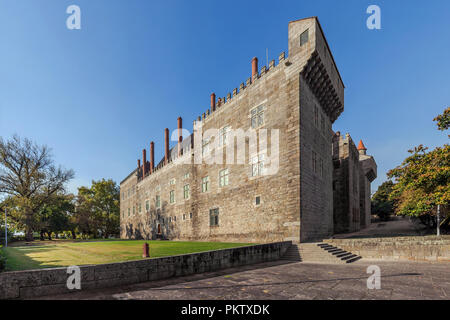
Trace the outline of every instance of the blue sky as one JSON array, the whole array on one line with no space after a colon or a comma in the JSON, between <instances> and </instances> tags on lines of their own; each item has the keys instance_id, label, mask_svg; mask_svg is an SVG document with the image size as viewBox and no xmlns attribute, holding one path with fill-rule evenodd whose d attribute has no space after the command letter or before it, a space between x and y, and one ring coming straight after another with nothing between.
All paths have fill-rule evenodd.
<instances>
[{"instance_id":1,"label":"blue sky","mask_svg":"<svg viewBox=\"0 0 450 320\"><path fill-rule=\"evenodd\" d=\"M345 84L345 111L333 126L335 131L349 132L356 142L362 138L370 154L375 156L379 170L374 189L386 179L385 172L397 165L407 156L407 150L419 144L434 147L448 142L447 135L437 131L432 119L450 104L450 2L446 0L422 1L369 1L357 0L335 1L234 1L54 0L0 0L0 136L8 138L15 133L51 147L56 163L75 170L76 177L70 184L71 192L81 185L89 185L92 179L111 178L119 182L135 167L144 147L148 149L151 140L155 141L155 156L158 160L163 154L163 129L176 129L176 118L182 116L187 129L192 129L192 121L209 107L209 96L212 91L223 97L251 75L251 57L258 56L261 67L266 60L266 47L269 52L269 60L277 58L279 53L287 50L288 21L311 16L318 16ZM81 7L81 30L67 30L66 25L66 8L73 3ZM366 26L366 9L371 3L381 7L381 30L368 30Z\"/></svg>"}]
</instances>

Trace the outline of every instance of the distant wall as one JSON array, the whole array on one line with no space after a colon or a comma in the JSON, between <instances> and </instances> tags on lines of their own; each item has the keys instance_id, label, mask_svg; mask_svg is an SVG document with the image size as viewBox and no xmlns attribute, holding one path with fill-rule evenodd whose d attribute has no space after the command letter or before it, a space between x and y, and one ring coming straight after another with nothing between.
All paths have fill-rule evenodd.
<instances>
[{"instance_id":1,"label":"distant wall","mask_svg":"<svg viewBox=\"0 0 450 320\"><path fill-rule=\"evenodd\" d=\"M98 265L81 266L81 290L103 288L149 281L212 271L228 268L276 260L280 258L292 243L288 241L212 251L167 257ZM0 273L0 299L34 298L33 297L66 293L77 291L67 289L66 284L69 275L66 267L57 268Z\"/></svg>"},{"instance_id":2,"label":"distant wall","mask_svg":"<svg viewBox=\"0 0 450 320\"><path fill-rule=\"evenodd\" d=\"M324 240L324 242L334 245L344 250L349 251L366 259L399 261L403 260L412 261L426 261L433 262L450 261L450 237L445 236L440 238L431 236L425 237L404 237L382 238L358 239L334 239Z\"/></svg>"}]
</instances>

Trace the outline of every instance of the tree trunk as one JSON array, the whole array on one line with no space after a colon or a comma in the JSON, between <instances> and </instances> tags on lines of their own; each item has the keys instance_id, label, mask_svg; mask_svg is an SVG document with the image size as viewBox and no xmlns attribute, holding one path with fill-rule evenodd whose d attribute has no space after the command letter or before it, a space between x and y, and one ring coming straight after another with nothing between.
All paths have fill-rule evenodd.
<instances>
[{"instance_id":1,"label":"tree trunk","mask_svg":"<svg viewBox=\"0 0 450 320\"><path fill-rule=\"evenodd\" d=\"M41 230L40 233L40 240L43 241L45 240L44 233L45 232Z\"/></svg>"},{"instance_id":2,"label":"tree trunk","mask_svg":"<svg viewBox=\"0 0 450 320\"><path fill-rule=\"evenodd\" d=\"M72 239L75 240L76 239L76 235L74 231L72 229L71 233L72 235Z\"/></svg>"},{"instance_id":3,"label":"tree trunk","mask_svg":"<svg viewBox=\"0 0 450 320\"><path fill-rule=\"evenodd\" d=\"M47 232L48 238L48 240L52 240L51 236L51 232Z\"/></svg>"},{"instance_id":4,"label":"tree trunk","mask_svg":"<svg viewBox=\"0 0 450 320\"><path fill-rule=\"evenodd\" d=\"M34 241L33 234L33 230L28 226L26 226L25 239L28 242Z\"/></svg>"}]
</instances>

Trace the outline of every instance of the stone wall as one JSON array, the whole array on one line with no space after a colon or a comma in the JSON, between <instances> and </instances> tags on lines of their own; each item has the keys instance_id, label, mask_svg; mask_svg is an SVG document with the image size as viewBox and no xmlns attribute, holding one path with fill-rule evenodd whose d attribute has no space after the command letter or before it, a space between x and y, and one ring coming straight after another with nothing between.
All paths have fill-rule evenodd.
<instances>
[{"instance_id":1,"label":"stone wall","mask_svg":"<svg viewBox=\"0 0 450 320\"><path fill-rule=\"evenodd\" d=\"M289 56L280 55L276 65L274 60L259 73L236 88L214 108L206 110L193 124L194 147L182 156L188 163L178 165L175 161L159 166L155 172L139 180L135 174L130 174L121 184L121 238L132 239L153 239L160 231L163 238L177 240L228 241L241 242L306 241L330 236L333 232L332 213L332 165L330 152L332 124L343 110L344 87L319 23L316 17L289 22ZM258 144L258 150L252 153L249 147L249 138L245 140L245 153L243 162L238 163L235 147L234 159L223 164L211 164L206 156L202 164L195 164L196 149L201 151L202 140L207 140L206 132L210 129L221 129L225 127L246 132L252 128L251 114L253 109L262 107L264 111L264 121L255 129L260 143L262 129L267 129L267 148ZM264 170L273 169L275 165L272 159L277 158L277 168L271 174L252 176L252 160L259 155L264 156ZM224 160L228 158L229 146L218 145L215 137L210 144L212 158L221 153ZM224 187L219 184L220 170L228 169L229 184ZM210 210L218 210L218 225L210 225ZM273 131L279 132L279 147L272 148ZM205 193L202 189L202 178L209 178L209 188ZM183 193L185 185L189 185L190 195L186 200ZM308 32L307 43L300 43L300 36ZM317 156L316 169L313 168L312 157L313 151ZM156 207L156 197L160 197L161 205ZM201 128L204 137L195 135ZM174 201L170 201L170 195L173 190ZM144 204L148 201L150 205L147 211ZM228 144L235 144L234 137Z\"/></svg>"},{"instance_id":2,"label":"stone wall","mask_svg":"<svg viewBox=\"0 0 450 320\"><path fill-rule=\"evenodd\" d=\"M280 258L291 245L291 241L234 248L190 254L109 264L81 266L81 290L95 289L130 284L211 271L240 266L276 260ZM0 273L0 299L30 298L39 296L59 294L73 292L66 287L68 276L66 267L26 271L8 272Z\"/></svg>"},{"instance_id":3,"label":"stone wall","mask_svg":"<svg viewBox=\"0 0 450 320\"><path fill-rule=\"evenodd\" d=\"M353 253L359 255L365 259L373 260L414 261L427 261L431 262L450 261L450 237L443 237L439 238L431 236L429 237L406 237L384 238L358 239L332 239L324 240L324 242L334 245L342 249Z\"/></svg>"}]
</instances>

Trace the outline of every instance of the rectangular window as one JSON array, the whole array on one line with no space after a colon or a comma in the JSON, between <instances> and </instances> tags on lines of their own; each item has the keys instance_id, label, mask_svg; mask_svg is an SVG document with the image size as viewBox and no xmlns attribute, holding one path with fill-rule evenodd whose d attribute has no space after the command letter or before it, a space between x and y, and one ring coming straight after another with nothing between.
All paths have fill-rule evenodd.
<instances>
[{"instance_id":1,"label":"rectangular window","mask_svg":"<svg viewBox=\"0 0 450 320\"><path fill-rule=\"evenodd\" d=\"M202 178L202 191L203 193L209 191L209 176Z\"/></svg>"},{"instance_id":2,"label":"rectangular window","mask_svg":"<svg viewBox=\"0 0 450 320\"><path fill-rule=\"evenodd\" d=\"M257 196L255 200L255 204L258 205L260 205L261 201L261 200L260 196Z\"/></svg>"},{"instance_id":3,"label":"rectangular window","mask_svg":"<svg viewBox=\"0 0 450 320\"><path fill-rule=\"evenodd\" d=\"M130 208L128 208L128 216L130 216Z\"/></svg>"},{"instance_id":4,"label":"rectangular window","mask_svg":"<svg viewBox=\"0 0 450 320\"><path fill-rule=\"evenodd\" d=\"M226 126L219 130L219 146L225 146L227 143L227 138L229 134L230 130L230 126Z\"/></svg>"},{"instance_id":5,"label":"rectangular window","mask_svg":"<svg viewBox=\"0 0 450 320\"><path fill-rule=\"evenodd\" d=\"M133 214L134 216L136 212L135 211L135 206L133 206Z\"/></svg>"},{"instance_id":6,"label":"rectangular window","mask_svg":"<svg viewBox=\"0 0 450 320\"><path fill-rule=\"evenodd\" d=\"M174 222L176 222L177 218L176 220L176 216L173 217Z\"/></svg>"},{"instance_id":7,"label":"rectangular window","mask_svg":"<svg viewBox=\"0 0 450 320\"><path fill-rule=\"evenodd\" d=\"M190 219L192 219L192 213L190 213L189 216Z\"/></svg>"},{"instance_id":8,"label":"rectangular window","mask_svg":"<svg viewBox=\"0 0 450 320\"><path fill-rule=\"evenodd\" d=\"M160 195L157 195L156 198L156 208L160 208L161 204L160 197Z\"/></svg>"},{"instance_id":9,"label":"rectangular window","mask_svg":"<svg viewBox=\"0 0 450 320\"><path fill-rule=\"evenodd\" d=\"M317 155L315 151L312 151L312 168L314 173L317 173Z\"/></svg>"},{"instance_id":10,"label":"rectangular window","mask_svg":"<svg viewBox=\"0 0 450 320\"><path fill-rule=\"evenodd\" d=\"M258 156L252 158L252 176L258 176L263 174L264 166L264 155L262 154Z\"/></svg>"},{"instance_id":11,"label":"rectangular window","mask_svg":"<svg viewBox=\"0 0 450 320\"><path fill-rule=\"evenodd\" d=\"M300 39L300 46L302 46L306 43L308 42L309 38L309 29L307 29L307 30L302 33L301 32Z\"/></svg>"},{"instance_id":12,"label":"rectangular window","mask_svg":"<svg viewBox=\"0 0 450 320\"><path fill-rule=\"evenodd\" d=\"M208 155L209 155L210 147L209 149L210 140L208 139L203 139L202 142L202 156L204 157Z\"/></svg>"},{"instance_id":13,"label":"rectangular window","mask_svg":"<svg viewBox=\"0 0 450 320\"><path fill-rule=\"evenodd\" d=\"M176 181L175 179L171 179L169 183L169 185L175 185Z\"/></svg>"},{"instance_id":14,"label":"rectangular window","mask_svg":"<svg viewBox=\"0 0 450 320\"><path fill-rule=\"evenodd\" d=\"M150 209L150 205L149 200L146 200L145 205L147 213Z\"/></svg>"},{"instance_id":15,"label":"rectangular window","mask_svg":"<svg viewBox=\"0 0 450 320\"><path fill-rule=\"evenodd\" d=\"M186 220L186 214L183 214L183 220Z\"/></svg>"},{"instance_id":16,"label":"rectangular window","mask_svg":"<svg viewBox=\"0 0 450 320\"><path fill-rule=\"evenodd\" d=\"M138 208L138 212L141 213L142 209L141 203L139 203Z\"/></svg>"},{"instance_id":17,"label":"rectangular window","mask_svg":"<svg viewBox=\"0 0 450 320\"><path fill-rule=\"evenodd\" d=\"M184 175L184 179L188 179L190 175L189 173L185 173Z\"/></svg>"},{"instance_id":18,"label":"rectangular window","mask_svg":"<svg viewBox=\"0 0 450 320\"><path fill-rule=\"evenodd\" d=\"M256 128L264 124L264 106L261 105L251 110L251 126L252 128Z\"/></svg>"},{"instance_id":19,"label":"rectangular window","mask_svg":"<svg viewBox=\"0 0 450 320\"><path fill-rule=\"evenodd\" d=\"M170 202L172 205L175 201L175 192L176 191L172 190L170 192Z\"/></svg>"},{"instance_id":20,"label":"rectangular window","mask_svg":"<svg viewBox=\"0 0 450 320\"><path fill-rule=\"evenodd\" d=\"M210 226L218 226L219 224L219 209L217 208L213 209L210 209Z\"/></svg>"},{"instance_id":21,"label":"rectangular window","mask_svg":"<svg viewBox=\"0 0 450 320\"><path fill-rule=\"evenodd\" d=\"M224 169L219 172L219 186L222 187L227 186L229 182L229 171L228 169Z\"/></svg>"},{"instance_id":22,"label":"rectangular window","mask_svg":"<svg viewBox=\"0 0 450 320\"><path fill-rule=\"evenodd\" d=\"M189 184L188 184L184 186L184 199L189 199L190 197L190 189Z\"/></svg>"}]
</instances>

